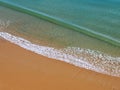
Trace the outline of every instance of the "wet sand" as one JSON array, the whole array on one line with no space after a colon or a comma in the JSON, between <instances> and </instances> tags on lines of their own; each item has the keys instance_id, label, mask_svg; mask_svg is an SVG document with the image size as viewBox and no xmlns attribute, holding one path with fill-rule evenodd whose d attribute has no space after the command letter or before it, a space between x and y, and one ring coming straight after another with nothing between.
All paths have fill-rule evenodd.
<instances>
[{"instance_id":1,"label":"wet sand","mask_svg":"<svg viewBox=\"0 0 120 90\"><path fill-rule=\"evenodd\" d=\"M0 40L0 90L120 90L120 77L114 77L98 73L84 69L76 67L72 65L59 61L42 56L26 50L5 40L1 39Z\"/></svg>"}]
</instances>

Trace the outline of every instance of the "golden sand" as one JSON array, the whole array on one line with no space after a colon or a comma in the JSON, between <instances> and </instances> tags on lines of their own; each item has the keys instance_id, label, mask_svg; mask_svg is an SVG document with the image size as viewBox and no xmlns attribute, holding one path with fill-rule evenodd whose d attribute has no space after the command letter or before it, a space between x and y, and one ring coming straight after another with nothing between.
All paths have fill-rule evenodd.
<instances>
[{"instance_id":1,"label":"golden sand","mask_svg":"<svg viewBox=\"0 0 120 90\"><path fill-rule=\"evenodd\" d=\"M34 53L26 50L5 40L1 39L0 40L0 90L120 90L120 78L118 77L114 77L98 73L84 69L76 67L67 63L48 58Z\"/></svg>"}]
</instances>

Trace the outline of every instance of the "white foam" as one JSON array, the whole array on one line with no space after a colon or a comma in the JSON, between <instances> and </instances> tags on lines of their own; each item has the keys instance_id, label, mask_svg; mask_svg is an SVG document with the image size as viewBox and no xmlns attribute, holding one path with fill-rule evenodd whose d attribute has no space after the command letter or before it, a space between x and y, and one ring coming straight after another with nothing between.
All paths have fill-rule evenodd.
<instances>
[{"instance_id":1,"label":"white foam","mask_svg":"<svg viewBox=\"0 0 120 90\"><path fill-rule=\"evenodd\" d=\"M31 51L38 54L51 58L58 60L63 61L76 66L92 70L97 72L106 74L114 76L120 77L120 57L112 57L108 55L104 54L100 52L88 49L84 49L75 47L70 47L62 49L56 49L51 47L43 46L38 45L34 44L31 42L20 37L14 36L6 32L0 32L0 37L1 37L23 48Z\"/></svg>"}]
</instances>

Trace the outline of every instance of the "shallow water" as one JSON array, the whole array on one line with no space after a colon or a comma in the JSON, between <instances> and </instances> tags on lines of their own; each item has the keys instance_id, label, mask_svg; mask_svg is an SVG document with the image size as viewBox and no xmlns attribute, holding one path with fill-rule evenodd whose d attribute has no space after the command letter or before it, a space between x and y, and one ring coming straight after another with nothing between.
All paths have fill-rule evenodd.
<instances>
[{"instance_id":1,"label":"shallow water","mask_svg":"<svg viewBox=\"0 0 120 90\"><path fill-rule=\"evenodd\" d=\"M78 31L85 33L89 35L106 41L113 44L120 46L120 8L120 1L118 0L89 0L91 1L85 0L34 0L23 0L25 1L17 0L0 0L1 1L12 5L16 7L15 9L17 9L17 7L23 8L25 10L23 11L28 10L36 13L45 15L47 16L43 19L47 18L47 20L51 20L46 17L55 18L52 20L50 21L57 23L54 19L57 19L59 24L63 22L65 22L63 25L67 27L71 27L73 30L76 29ZM42 17L44 16L39 16ZM68 24L65 24L66 23Z\"/></svg>"},{"instance_id":2,"label":"shallow water","mask_svg":"<svg viewBox=\"0 0 120 90\"><path fill-rule=\"evenodd\" d=\"M10 32L15 34L17 33L21 36L23 36L28 39L31 40L36 43L40 44L59 48L70 47L77 47L89 49L96 50L109 54L113 56L120 56L120 48L118 47L116 47L104 42L88 36L80 33L73 30L67 29L58 25L54 24L49 22L32 16L22 13L3 7L0 7L0 12L3 12L1 13L0 14L0 18L4 23L9 20L9 26L2 31L5 31Z\"/></svg>"}]
</instances>

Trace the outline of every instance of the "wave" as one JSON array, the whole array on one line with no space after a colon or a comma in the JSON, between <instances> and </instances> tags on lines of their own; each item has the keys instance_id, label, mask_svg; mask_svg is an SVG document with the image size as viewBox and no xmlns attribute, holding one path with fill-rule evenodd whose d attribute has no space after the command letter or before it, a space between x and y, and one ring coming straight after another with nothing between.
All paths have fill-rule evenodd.
<instances>
[{"instance_id":1,"label":"wave","mask_svg":"<svg viewBox=\"0 0 120 90\"><path fill-rule=\"evenodd\" d=\"M33 16L37 16L36 17L44 19L56 24L61 25L67 28L78 31L79 32L83 33L92 37L94 37L98 39L102 40L116 46L120 47L120 41L107 35L94 31L89 29L90 28L83 27L79 25L77 25L73 23L66 21L60 18L55 17L43 12L38 11L25 7L24 7L20 5L16 4L6 1L0 1L0 5L2 5L13 9L19 11L26 13Z\"/></svg>"},{"instance_id":2,"label":"wave","mask_svg":"<svg viewBox=\"0 0 120 90\"><path fill-rule=\"evenodd\" d=\"M76 47L69 47L61 49L54 48L52 47L42 46L35 44L34 44L31 42L27 40L20 37L15 36L10 34L6 32L0 32L0 37L1 37L25 49L29 50L33 52L44 56L50 58L58 60L63 61L70 64L83 68L91 70L97 72L113 76L120 77L120 57L113 57L109 55L102 53L103 52L87 49Z\"/></svg>"}]
</instances>

